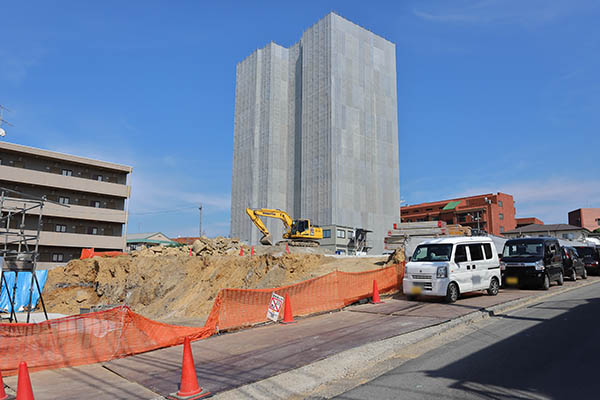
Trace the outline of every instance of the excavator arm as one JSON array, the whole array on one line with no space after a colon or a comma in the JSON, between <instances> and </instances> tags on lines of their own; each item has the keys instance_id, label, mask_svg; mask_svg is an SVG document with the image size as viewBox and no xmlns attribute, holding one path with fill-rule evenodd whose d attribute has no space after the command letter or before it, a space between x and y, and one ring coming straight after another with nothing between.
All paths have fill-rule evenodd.
<instances>
[{"instance_id":1,"label":"excavator arm","mask_svg":"<svg viewBox=\"0 0 600 400\"><path fill-rule=\"evenodd\" d=\"M246 212L257 227L263 234L263 236L260 240L261 244L267 245L271 245L273 244L271 235L263 222L259 217L262 216L279 219L283 222L285 228L288 235L291 233L293 220L286 212L280 210L274 209L254 209L246 208Z\"/></svg>"}]
</instances>

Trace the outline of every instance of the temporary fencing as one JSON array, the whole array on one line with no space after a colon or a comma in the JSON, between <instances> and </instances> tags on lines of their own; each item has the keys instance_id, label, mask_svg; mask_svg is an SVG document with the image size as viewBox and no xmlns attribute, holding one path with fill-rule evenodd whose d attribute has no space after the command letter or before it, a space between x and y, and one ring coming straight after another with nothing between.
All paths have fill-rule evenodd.
<instances>
[{"instance_id":1,"label":"temporary fencing","mask_svg":"<svg viewBox=\"0 0 600 400\"><path fill-rule=\"evenodd\" d=\"M6 284L3 282L0 294L0 309L1 311L10 313L11 309L9 295L10 294L11 299L14 294L14 299L15 311L18 312L24 311L25 307L29 305L29 298L32 281L32 273L28 271L22 271L17 274L13 271L2 271L6 282ZM38 270L35 272L41 290L43 290L47 277L48 270ZM32 307L35 307L39 299L39 294L34 284L33 292L31 292L32 297L31 301ZM15 276L17 276L17 280L16 291L13 293L15 286Z\"/></svg>"},{"instance_id":2,"label":"temporary fencing","mask_svg":"<svg viewBox=\"0 0 600 400\"><path fill-rule=\"evenodd\" d=\"M118 307L108 310L56 319L34 324L14 323L0 323L0 370L6 375L17 374L19 361L26 361L31 371L103 362L122 357L180 344L188 337L192 340L206 338L219 331L247 326L268 321L266 315L272 291L282 295L288 294L293 304L294 315L299 316L338 309L357 301L371 296L373 280L377 280L381 292L389 292L397 289L401 283L404 269L402 264L376 270L354 273L336 271L323 276L291 285L272 289L224 289L219 292L204 327L187 327L170 325L154 321L135 313L125 306Z\"/></svg>"},{"instance_id":3,"label":"temporary fencing","mask_svg":"<svg viewBox=\"0 0 600 400\"><path fill-rule=\"evenodd\" d=\"M124 255L128 254L127 253L116 251L110 251L98 252L93 249L95 248L83 248L81 254L80 259L86 259L96 257L114 257Z\"/></svg>"}]
</instances>

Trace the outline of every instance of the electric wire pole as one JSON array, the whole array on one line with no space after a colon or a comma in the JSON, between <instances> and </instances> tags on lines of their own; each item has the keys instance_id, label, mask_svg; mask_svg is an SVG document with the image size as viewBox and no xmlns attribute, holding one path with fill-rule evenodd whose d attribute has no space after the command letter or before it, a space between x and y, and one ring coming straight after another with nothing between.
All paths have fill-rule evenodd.
<instances>
[{"instance_id":1,"label":"electric wire pole","mask_svg":"<svg viewBox=\"0 0 600 400\"><path fill-rule=\"evenodd\" d=\"M202 204L200 204L199 207L199 212L200 216L199 221L199 237L202 237Z\"/></svg>"}]
</instances>

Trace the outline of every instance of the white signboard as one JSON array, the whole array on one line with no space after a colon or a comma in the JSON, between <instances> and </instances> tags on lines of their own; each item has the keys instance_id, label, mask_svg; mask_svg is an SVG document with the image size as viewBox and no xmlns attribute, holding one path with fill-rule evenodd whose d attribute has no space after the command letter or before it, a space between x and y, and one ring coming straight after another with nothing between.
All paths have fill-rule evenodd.
<instances>
[{"instance_id":1,"label":"white signboard","mask_svg":"<svg viewBox=\"0 0 600 400\"><path fill-rule=\"evenodd\" d=\"M279 313L284 302L284 297L277 295L274 291L270 300L268 309L267 314L267 319L277 322L278 320Z\"/></svg>"}]
</instances>

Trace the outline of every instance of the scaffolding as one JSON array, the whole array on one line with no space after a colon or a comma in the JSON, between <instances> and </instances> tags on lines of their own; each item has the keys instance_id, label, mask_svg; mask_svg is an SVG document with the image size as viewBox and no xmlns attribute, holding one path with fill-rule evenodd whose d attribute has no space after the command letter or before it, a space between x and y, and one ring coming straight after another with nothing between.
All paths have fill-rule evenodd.
<instances>
[{"instance_id":1,"label":"scaffolding","mask_svg":"<svg viewBox=\"0 0 600 400\"><path fill-rule=\"evenodd\" d=\"M36 287L46 320L49 320L42 296L41 289L36 274L36 269L39 256L39 246L40 234L43 224L42 218L44 206L48 201L45 196L40 198L6 188L0 187L0 239L2 243L0 250L0 262L2 266L0 285L0 291L5 287L10 307L10 313L9 322L17 322L17 313L15 307L18 277L18 273L27 272L31 273L31 282L29 290L29 300L25 309L27 313L27 323L29 323L32 309L32 301L34 285ZM12 292L4 272L15 272L15 278ZM37 224L26 226L26 215L37 215ZM61 206L68 206L56 203Z\"/></svg>"}]
</instances>

